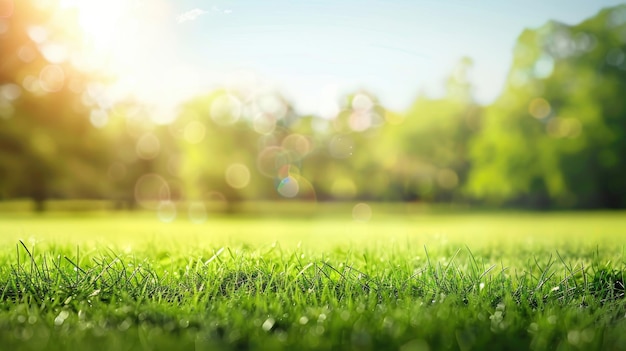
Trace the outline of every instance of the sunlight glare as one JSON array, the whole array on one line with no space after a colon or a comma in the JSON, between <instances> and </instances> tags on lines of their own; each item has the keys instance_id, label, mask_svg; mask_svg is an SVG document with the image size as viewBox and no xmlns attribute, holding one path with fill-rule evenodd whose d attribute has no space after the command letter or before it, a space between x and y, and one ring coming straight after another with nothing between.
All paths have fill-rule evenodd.
<instances>
[{"instance_id":1,"label":"sunlight glare","mask_svg":"<svg viewBox=\"0 0 626 351\"><path fill-rule=\"evenodd\" d=\"M118 0L98 1L100 0L62 0L61 7L74 8L78 9L78 19L80 28L91 46L98 52L109 52L120 38L117 34L121 30L126 29L119 27L121 21L133 2L132 1Z\"/></svg>"},{"instance_id":2,"label":"sunlight glare","mask_svg":"<svg viewBox=\"0 0 626 351\"><path fill-rule=\"evenodd\" d=\"M173 89L172 85L179 84L187 85L191 82L188 74L182 83L180 71L173 69L173 62L178 62L178 52L173 48L174 44L168 26L171 15L167 2L158 0L148 2L137 0L61 0L61 8L77 11L78 29L82 35L80 48L71 58L72 63L79 69L99 72L115 80L108 89L117 101L131 96L149 104L167 107L180 97L172 93L181 89ZM171 116L159 116L157 123L171 123ZM41 38L44 33L40 33L36 30L31 34ZM62 56L63 52L53 50L53 55Z\"/></svg>"}]
</instances>

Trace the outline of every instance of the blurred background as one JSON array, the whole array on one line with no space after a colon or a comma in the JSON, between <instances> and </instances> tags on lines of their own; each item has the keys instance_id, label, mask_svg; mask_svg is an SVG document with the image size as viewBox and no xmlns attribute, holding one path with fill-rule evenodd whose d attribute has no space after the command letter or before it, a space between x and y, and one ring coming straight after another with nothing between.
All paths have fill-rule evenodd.
<instances>
[{"instance_id":1,"label":"blurred background","mask_svg":"<svg viewBox=\"0 0 626 351\"><path fill-rule=\"evenodd\" d=\"M167 222L182 213L199 222L212 212L232 213L278 201L304 205L334 202L358 203L352 214L366 218L372 213L367 203L452 204L459 207L557 209L626 208L626 4L565 2L568 8L522 2L503 5L487 0L470 9L456 1L441 1L441 5L347 1L338 8L326 0L301 4L279 1L271 6L245 2L143 1L0 0L0 210L22 209L44 211L52 207L78 210L88 208L155 210ZM567 23L548 19L562 15Z\"/></svg>"}]
</instances>

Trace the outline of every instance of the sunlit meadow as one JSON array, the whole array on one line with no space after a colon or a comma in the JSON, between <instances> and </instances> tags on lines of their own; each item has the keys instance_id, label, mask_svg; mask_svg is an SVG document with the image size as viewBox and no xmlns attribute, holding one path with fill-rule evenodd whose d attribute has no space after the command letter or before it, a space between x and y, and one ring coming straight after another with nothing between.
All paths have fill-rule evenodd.
<instances>
[{"instance_id":1,"label":"sunlit meadow","mask_svg":"<svg viewBox=\"0 0 626 351\"><path fill-rule=\"evenodd\" d=\"M15 350L619 350L626 349L625 259L626 231L626 123L626 6L617 0L579 1L478 1L470 6L458 1L342 1L0 0L0 349Z\"/></svg>"},{"instance_id":2,"label":"sunlit meadow","mask_svg":"<svg viewBox=\"0 0 626 351\"><path fill-rule=\"evenodd\" d=\"M624 324L623 281L625 216L620 213L538 214L520 213L450 214L400 207L382 209L374 205L368 222L353 219L350 206L337 206L332 217L314 218L270 216L215 217L201 225L182 217L164 225L155 214L85 214L80 217L61 213L44 215L19 214L0 220L0 230L10 235L2 237L2 310L0 319L3 343L17 349L216 349L400 349L405 350L466 349L603 349L620 350L623 346Z\"/></svg>"}]
</instances>

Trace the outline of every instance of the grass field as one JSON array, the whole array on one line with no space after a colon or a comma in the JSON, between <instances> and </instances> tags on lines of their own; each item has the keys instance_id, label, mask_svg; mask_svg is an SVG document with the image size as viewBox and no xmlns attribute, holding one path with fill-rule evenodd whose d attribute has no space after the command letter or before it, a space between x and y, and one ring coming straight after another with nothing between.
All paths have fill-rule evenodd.
<instances>
[{"instance_id":1,"label":"grass field","mask_svg":"<svg viewBox=\"0 0 626 351\"><path fill-rule=\"evenodd\" d=\"M373 217L367 223L352 220L350 209L335 208L331 214L300 216L213 216L200 225L182 218L164 224L152 213L56 213L37 215L18 213L0 213L0 343L5 350L311 350L315 349L424 351L429 350L626 350L626 310L623 280L626 237L626 214L622 212L568 213L459 213L399 207L387 208L372 206Z\"/></svg>"}]
</instances>

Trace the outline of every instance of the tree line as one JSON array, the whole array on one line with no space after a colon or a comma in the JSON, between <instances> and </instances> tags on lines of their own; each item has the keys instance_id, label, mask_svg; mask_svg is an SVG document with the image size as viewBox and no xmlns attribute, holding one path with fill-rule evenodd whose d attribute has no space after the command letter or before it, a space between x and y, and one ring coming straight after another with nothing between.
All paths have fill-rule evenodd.
<instances>
[{"instance_id":1,"label":"tree line","mask_svg":"<svg viewBox=\"0 0 626 351\"><path fill-rule=\"evenodd\" d=\"M48 42L68 40L75 34L64 31L65 18L60 19L26 1L19 1L12 16L0 20L0 199L32 198L41 211L47 199L110 199L122 207L156 208L177 201L223 206L224 210L241 200L335 200L460 202L483 205L505 205L541 208L626 208L626 98L626 5L609 8L574 26L551 21L538 29L521 32L514 49L514 57L504 89L495 102L486 106L475 103L468 75L473 62L463 58L446 80L446 96L435 99L420 95L406 111L391 111L382 106L373 94L361 90L343 97L335 119L300 114L277 92L251 96L239 91L216 90L181 104L172 123L154 123L150 107L131 99L112 102L107 98L106 77L79 69L68 60L60 60L50 53ZM35 34L32 29L46 27L46 39Z\"/></svg>"}]
</instances>

